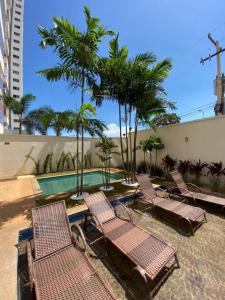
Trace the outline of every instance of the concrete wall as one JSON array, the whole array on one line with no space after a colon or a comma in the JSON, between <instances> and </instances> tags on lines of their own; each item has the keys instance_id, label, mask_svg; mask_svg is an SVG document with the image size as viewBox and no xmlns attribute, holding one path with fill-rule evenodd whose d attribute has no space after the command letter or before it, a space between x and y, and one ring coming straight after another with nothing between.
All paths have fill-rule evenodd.
<instances>
[{"instance_id":1,"label":"concrete wall","mask_svg":"<svg viewBox=\"0 0 225 300\"><path fill-rule=\"evenodd\" d=\"M222 161L225 167L225 116L221 116L219 117L199 120L175 125L171 125L159 128L155 132L151 130L147 130L139 131L137 145L142 140L147 138L151 135L159 136L164 144L165 148L158 151L158 160L160 166L162 157L168 154L172 157L179 160L190 159L205 161L210 163L211 162ZM137 154L137 164L143 159L143 152L139 150ZM155 154L153 151L153 161Z\"/></svg>"},{"instance_id":2,"label":"concrete wall","mask_svg":"<svg viewBox=\"0 0 225 300\"><path fill-rule=\"evenodd\" d=\"M165 146L165 149L159 151L158 156L160 166L162 157L168 154L172 157L178 159L199 159L208 162L222 161L225 167L225 116L189 122L182 124L168 126L160 128L155 132L148 130L139 131L137 144L139 144L140 140L148 138L151 135L160 136ZM75 152L75 139L71 137L32 136L26 135L0 135L0 177L14 176L28 174L33 174L35 171L34 165L31 160L24 157L29 154L36 159L43 161L48 153L53 152L56 161L62 151L68 151ZM85 138L85 152L89 149L92 154L92 167L100 167L100 162L95 154L98 150L95 145L99 139ZM121 166L121 156L113 155L112 162L112 166L117 167ZM143 159L143 154L139 149L137 152L137 164ZM117 151L119 151L119 139L114 137L114 143L118 145ZM155 154L153 152L153 160Z\"/></svg>"},{"instance_id":3,"label":"concrete wall","mask_svg":"<svg viewBox=\"0 0 225 300\"><path fill-rule=\"evenodd\" d=\"M76 149L76 145L75 138L71 137L40 136L22 135L13 135L0 135L0 178L4 177L8 177L21 175L34 174L35 172L35 168L34 164L31 159L26 158L26 154L32 156L36 161L39 160L42 165L47 154L53 152L53 165L55 165L62 151L68 152L75 153ZM100 162L95 154L98 150L95 146L98 140L94 138L85 138L84 143L84 152L90 150L92 154L92 167L100 167ZM120 156L115 155L112 159L112 166L121 166ZM115 139L115 143L119 143L119 139ZM79 148L79 153L81 150L79 146Z\"/></svg>"}]
</instances>

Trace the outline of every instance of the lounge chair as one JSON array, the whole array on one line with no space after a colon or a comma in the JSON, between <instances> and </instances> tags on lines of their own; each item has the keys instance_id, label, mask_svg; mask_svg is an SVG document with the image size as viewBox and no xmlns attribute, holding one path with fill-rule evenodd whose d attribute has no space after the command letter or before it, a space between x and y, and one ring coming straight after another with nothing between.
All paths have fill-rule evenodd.
<instances>
[{"instance_id":1,"label":"lounge chair","mask_svg":"<svg viewBox=\"0 0 225 300\"><path fill-rule=\"evenodd\" d=\"M81 230L76 224L72 226L73 235L71 232L66 212L64 200L56 203L32 209L33 236L34 240L34 251L35 257L33 260L31 242L27 242L27 251L29 271L30 283L31 289L35 291L36 300L60 300L65 299L82 300L90 299L92 300L107 299L114 300L114 297L98 274L88 258L86 252L86 243Z\"/></svg>"},{"instance_id":2,"label":"lounge chair","mask_svg":"<svg viewBox=\"0 0 225 300\"><path fill-rule=\"evenodd\" d=\"M166 212L178 219L180 223L187 222L193 235L197 228L207 221L205 212L206 213L203 209L186 204L166 198L157 196L156 192L152 185L152 184L148 175L140 175L136 177L139 184L139 189L142 193L144 197L142 200L150 204L150 208L157 209L157 208ZM167 197L169 196L162 190Z\"/></svg>"},{"instance_id":3,"label":"lounge chair","mask_svg":"<svg viewBox=\"0 0 225 300\"><path fill-rule=\"evenodd\" d=\"M183 179L181 174L177 171L172 171L174 172L170 172L171 175L176 184L177 187L179 191L178 193L182 196L189 200L193 200L196 205L196 201L201 201L206 203L215 205L221 207L221 209L222 215L225 211L225 198L209 195L202 193L199 187L191 183L185 183ZM176 191L173 187L167 190L171 193L176 193ZM191 186L195 188L198 192L190 191L188 187Z\"/></svg>"},{"instance_id":4,"label":"lounge chair","mask_svg":"<svg viewBox=\"0 0 225 300\"><path fill-rule=\"evenodd\" d=\"M119 202L115 208L113 208L103 192L98 192L84 198L89 210L91 218L91 222L102 235L105 240L108 240L132 262L133 262L134 267L131 271L131 277L134 272L136 272L142 277L148 290L147 296L152 299L152 295L162 282L175 266L179 268L179 263L176 252L177 252L176 248L140 227L134 224L128 211L124 205ZM153 280L157 278L157 277L162 270L166 270L166 265L168 268L167 272L153 288Z\"/></svg>"}]
</instances>

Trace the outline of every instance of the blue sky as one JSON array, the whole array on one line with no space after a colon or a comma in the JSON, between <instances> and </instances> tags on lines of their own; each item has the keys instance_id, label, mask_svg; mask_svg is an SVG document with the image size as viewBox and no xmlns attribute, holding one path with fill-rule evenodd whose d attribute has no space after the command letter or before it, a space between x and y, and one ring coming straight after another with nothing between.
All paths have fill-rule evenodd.
<instances>
[{"instance_id":1,"label":"blue sky","mask_svg":"<svg viewBox=\"0 0 225 300\"><path fill-rule=\"evenodd\" d=\"M24 32L24 93L31 92L38 97L32 108L44 105L50 105L56 110L74 109L79 106L80 98L78 93L72 95L64 82L50 83L36 74L37 70L53 66L57 60L50 50L43 50L38 46L39 38L37 31L37 26L42 25L48 28L52 26L52 16L66 17L81 29L84 28L83 6L86 5L90 7L92 15L100 18L102 23L110 29L120 33L120 44L128 46L130 57L142 52L149 51L154 52L159 60L168 57L172 59L173 67L169 77L165 83L169 99L177 103L177 115L195 108L216 101L213 91L213 81L216 75L216 62L214 58L203 66L199 63L200 59L215 51L213 44L208 40L207 35L209 31L214 38L221 40L221 46L225 47L225 20L224 16L225 6L225 0L159 0L115 0L111 1L99 0L86 1L78 0L45 0L33 1L25 0ZM107 124L118 123L117 105L107 101L98 111L98 117ZM107 39L101 47L101 54L106 55L108 47ZM185 118L182 121L195 118L201 118L202 113L198 112ZM225 67L225 53L221 58L223 67ZM212 110L205 111L205 116L210 116Z\"/></svg>"}]
</instances>

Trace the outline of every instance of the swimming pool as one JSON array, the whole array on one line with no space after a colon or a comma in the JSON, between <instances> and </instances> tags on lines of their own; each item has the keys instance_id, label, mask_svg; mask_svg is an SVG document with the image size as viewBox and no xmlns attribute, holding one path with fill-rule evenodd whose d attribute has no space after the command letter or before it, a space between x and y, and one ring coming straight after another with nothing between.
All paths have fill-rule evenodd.
<instances>
[{"instance_id":1,"label":"swimming pool","mask_svg":"<svg viewBox=\"0 0 225 300\"><path fill-rule=\"evenodd\" d=\"M52 177L42 178L37 179L40 187L42 191L42 194L47 195L56 194L61 192L65 192L72 191L76 189L76 185L77 175L75 174L68 174L70 175L65 175ZM100 171L92 171L94 172L90 172L84 173L83 179L84 185L84 186L88 187L89 186L93 186L102 184L103 180L103 173ZM113 181L118 180L123 178L121 174L117 173L111 173L110 176L111 181Z\"/></svg>"}]
</instances>

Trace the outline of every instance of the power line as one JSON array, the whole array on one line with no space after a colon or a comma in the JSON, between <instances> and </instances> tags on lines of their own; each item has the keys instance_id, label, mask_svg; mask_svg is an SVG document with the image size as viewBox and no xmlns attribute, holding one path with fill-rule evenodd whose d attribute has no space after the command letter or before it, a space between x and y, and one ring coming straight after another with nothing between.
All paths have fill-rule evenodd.
<instances>
[{"instance_id":1,"label":"power line","mask_svg":"<svg viewBox=\"0 0 225 300\"><path fill-rule=\"evenodd\" d=\"M206 110L210 108L214 107L215 103L216 102L213 102L211 103L197 107L189 111L185 112L182 113L177 116L182 117L198 112L201 108L201 110Z\"/></svg>"}]
</instances>

